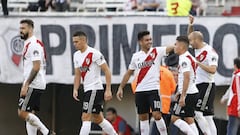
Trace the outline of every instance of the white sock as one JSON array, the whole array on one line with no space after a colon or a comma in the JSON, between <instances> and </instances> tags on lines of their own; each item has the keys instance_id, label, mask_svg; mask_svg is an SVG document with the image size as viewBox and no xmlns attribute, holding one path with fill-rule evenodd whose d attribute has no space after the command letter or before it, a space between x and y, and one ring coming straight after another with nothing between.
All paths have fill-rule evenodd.
<instances>
[{"instance_id":1,"label":"white sock","mask_svg":"<svg viewBox=\"0 0 240 135\"><path fill-rule=\"evenodd\" d=\"M83 120L82 125L79 135L89 135L91 128L91 121L84 121Z\"/></svg>"},{"instance_id":2,"label":"white sock","mask_svg":"<svg viewBox=\"0 0 240 135\"><path fill-rule=\"evenodd\" d=\"M37 127L36 126L32 126L29 122L26 121L26 126L27 134L30 135L37 135Z\"/></svg>"},{"instance_id":3,"label":"white sock","mask_svg":"<svg viewBox=\"0 0 240 135\"><path fill-rule=\"evenodd\" d=\"M40 130L43 135L47 135L49 132L49 131L46 127L40 120L37 116L32 113L29 113L27 118L26 121L28 122L33 126Z\"/></svg>"},{"instance_id":4,"label":"white sock","mask_svg":"<svg viewBox=\"0 0 240 135\"><path fill-rule=\"evenodd\" d=\"M156 124L157 127L159 132L160 132L161 135L169 135L167 133L167 129L164 121L162 117L160 120L155 120Z\"/></svg>"},{"instance_id":5,"label":"white sock","mask_svg":"<svg viewBox=\"0 0 240 135\"><path fill-rule=\"evenodd\" d=\"M213 119L213 116L205 116L205 118L208 123L210 129L211 135L217 135L217 131L216 126Z\"/></svg>"},{"instance_id":6,"label":"white sock","mask_svg":"<svg viewBox=\"0 0 240 135\"><path fill-rule=\"evenodd\" d=\"M140 121L140 131L141 129L140 133L141 131L141 135L149 135L149 120L143 120L145 121Z\"/></svg>"},{"instance_id":7,"label":"white sock","mask_svg":"<svg viewBox=\"0 0 240 135\"><path fill-rule=\"evenodd\" d=\"M208 124L208 123L203 115L203 113L199 111L195 111L195 117L194 117L198 124L201 130L204 134L211 135L210 128Z\"/></svg>"},{"instance_id":8,"label":"white sock","mask_svg":"<svg viewBox=\"0 0 240 135\"><path fill-rule=\"evenodd\" d=\"M176 120L173 124L176 126L182 131L188 135L196 135L196 134L186 122L180 119Z\"/></svg>"},{"instance_id":9,"label":"white sock","mask_svg":"<svg viewBox=\"0 0 240 135\"><path fill-rule=\"evenodd\" d=\"M103 119L103 120L99 125L103 130L104 132L110 135L117 135L117 134L112 125L110 124L112 123L108 123L110 122L105 119Z\"/></svg>"},{"instance_id":10,"label":"white sock","mask_svg":"<svg viewBox=\"0 0 240 135\"><path fill-rule=\"evenodd\" d=\"M195 123L191 123L193 124L189 124L189 125L191 128L196 134L197 135L199 135L199 132Z\"/></svg>"}]
</instances>

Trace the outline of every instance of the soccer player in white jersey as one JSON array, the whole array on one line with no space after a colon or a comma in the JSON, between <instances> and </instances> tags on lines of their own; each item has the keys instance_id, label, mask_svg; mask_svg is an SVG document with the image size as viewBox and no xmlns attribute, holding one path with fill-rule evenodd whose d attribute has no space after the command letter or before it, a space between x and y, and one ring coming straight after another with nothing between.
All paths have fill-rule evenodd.
<instances>
[{"instance_id":1,"label":"soccer player in white jersey","mask_svg":"<svg viewBox=\"0 0 240 135\"><path fill-rule=\"evenodd\" d=\"M73 57L75 72L74 80L73 97L75 100L79 101L78 94L78 90L82 81L84 88L83 105L82 112L83 110L82 117L82 126L79 135L89 135L91 127L91 120L102 128L104 132L110 135L118 135L110 123L104 118L102 113L103 109L104 100L107 101L112 98L111 85L111 73L109 68L102 54L97 50L87 45L87 35L81 31L76 31L72 37L73 43L77 51L74 54L74 59ZM101 69L105 73L106 83L106 88L104 91L101 79Z\"/></svg>"},{"instance_id":2,"label":"soccer player in white jersey","mask_svg":"<svg viewBox=\"0 0 240 135\"><path fill-rule=\"evenodd\" d=\"M215 124L213 120L214 111L214 107L215 89L216 91L214 77L217 70L218 62L218 55L215 50L211 46L204 42L204 38L201 32L197 31L193 31L193 26L194 18L190 15L189 18L190 23L188 28L189 40L191 45L195 50L195 56L197 61L196 76L196 85L199 90L199 98L196 105L196 113L195 118L198 123L200 128L202 132L208 135L217 135L217 130Z\"/></svg>"},{"instance_id":3,"label":"soccer player in white jersey","mask_svg":"<svg viewBox=\"0 0 240 135\"><path fill-rule=\"evenodd\" d=\"M129 68L125 74L118 89L117 97L120 102L123 97L123 89L124 87L135 70L137 70L138 75L137 82L135 97L136 106L140 121L140 125L141 135L149 135L149 116L150 107L152 111L152 116L154 117L157 127L161 135L167 135L167 131L165 123L161 115L161 105L159 89L159 80L160 62L163 56L167 54L173 50L174 46L162 47L152 47L152 39L149 31L143 31L138 33L138 40L141 50L133 55L130 63Z\"/></svg>"},{"instance_id":4,"label":"soccer player in white jersey","mask_svg":"<svg viewBox=\"0 0 240 135\"><path fill-rule=\"evenodd\" d=\"M43 43L39 40L33 35L34 23L31 19L25 19L20 21L20 33L21 39L25 40L24 44L23 55L24 82L23 82L20 94L19 105L18 113L19 117L26 121L26 127L28 135L37 135L37 130L41 130L40 131L43 135L54 134L56 134L50 131L46 127L34 113L35 111L39 111L40 105L40 97L46 87L45 72L46 60L46 56L44 48Z\"/></svg>"},{"instance_id":5,"label":"soccer player in white jersey","mask_svg":"<svg viewBox=\"0 0 240 135\"><path fill-rule=\"evenodd\" d=\"M176 45L174 50L177 55L179 55L179 59L178 70L179 74L178 75L178 93L176 97L177 101L174 105L173 108L173 114L171 120L175 126L176 126L187 135L199 135L198 130L194 121L194 115L195 107L198 95L198 89L196 88L195 81L195 68L196 66L195 59L188 51L189 41L187 36L178 36L176 40Z\"/></svg>"}]
</instances>

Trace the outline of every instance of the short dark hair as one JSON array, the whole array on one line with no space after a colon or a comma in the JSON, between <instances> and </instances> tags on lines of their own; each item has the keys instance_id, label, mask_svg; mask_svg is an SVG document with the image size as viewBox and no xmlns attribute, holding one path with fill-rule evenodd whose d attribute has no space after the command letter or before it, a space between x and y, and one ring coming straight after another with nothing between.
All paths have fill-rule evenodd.
<instances>
[{"instance_id":1,"label":"short dark hair","mask_svg":"<svg viewBox=\"0 0 240 135\"><path fill-rule=\"evenodd\" d=\"M87 38L87 35L82 31L77 31L73 34L74 38L76 36L83 36Z\"/></svg>"},{"instance_id":2,"label":"short dark hair","mask_svg":"<svg viewBox=\"0 0 240 135\"><path fill-rule=\"evenodd\" d=\"M29 25L30 27L34 28L34 22L30 19L24 19L20 21L20 24L25 23Z\"/></svg>"},{"instance_id":3,"label":"short dark hair","mask_svg":"<svg viewBox=\"0 0 240 135\"><path fill-rule=\"evenodd\" d=\"M150 32L148 31L142 31L138 33L138 40L140 40L145 36L150 34Z\"/></svg>"},{"instance_id":4,"label":"short dark hair","mask_svg":"<svg viewBox=\"0 0 240 135\"><path fill-rule=\"evenodd\" d=\"M179 36L175 39L180 42L184 42L188 47L189 43L189 40L187 36Z\"/></svg>"},{"instance_id":5,"label":"short dark hair","mask_svg":"<svg viewBox=\"0 0 240 135\"><path fill-rule=\"evenodd\" d=\"M235 64L237 68L240 68L240 57L238 57L234 59L234 66Z\"/></svg>"},{"instance_id":6,"label":"short dark hair","mask_svg":"<svg viewBox=\"0 0 240 135\"><path fill-rule=\"evenodd\" d=\"M117 112L115 108L111 107L110 106L107 110L107 112L112 112L113 114L117 114Z\"/></svg>"}]
</instances>

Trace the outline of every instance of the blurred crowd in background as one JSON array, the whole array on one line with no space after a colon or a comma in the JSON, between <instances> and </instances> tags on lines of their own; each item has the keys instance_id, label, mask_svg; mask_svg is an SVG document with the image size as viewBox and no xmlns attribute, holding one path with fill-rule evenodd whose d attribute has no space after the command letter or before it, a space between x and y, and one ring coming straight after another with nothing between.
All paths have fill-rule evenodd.
<instances>
[{"instance_id":1,"label":"blurred crowd in background","mask_svg":"<svg viewBox=\"0 0 240 135\"><path fill-rule=\"evenodd\" d=\"M240 15L239 0L179 0L1 0L2 4L0 8L3 12L3 15L8 16L9 12L24 12L28 11L47 12L100 12L106 11L109 12L119 11L138 12L161 12L166 13L167 16L188 16L189 14L198 16L215 15L223 15L227 16L234 15Z\"/></svg>"}]
</instances>

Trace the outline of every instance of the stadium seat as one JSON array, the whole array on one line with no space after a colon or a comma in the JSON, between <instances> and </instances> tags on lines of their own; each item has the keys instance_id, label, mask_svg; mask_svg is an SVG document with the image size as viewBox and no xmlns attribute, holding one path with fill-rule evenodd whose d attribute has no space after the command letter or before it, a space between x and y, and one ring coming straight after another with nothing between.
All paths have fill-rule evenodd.
<instances>
[{"instance_id":1,"label":"stadium seat","mask_svg":"<svg viewBox=\"0 0 240 135\"><path fill-rule=\"evenodd\" d=\"M231 10L232 15L240 15L240 7L238 6L233 6Z\"/></svg>"},{"instance_id":2,"label":"stadium seat","mask_svg":"<svg viewBox=\"0 0 240 135\"><path fill-rule=\"evenodd\" d=\"M24 10L28 10L27 9L29 5L29 3L36 3L39 1L37 0L8 0L8 7L9 9L13 9L14 12L15 10L20 12Z\"/></svg>"},{"instance_id":3,"label":"stadium seat","mask_svg":"<svg viewBox=\"0 0 240 135\"><path fill-rule=\"evenodd\" d=\"M230 10L232 11L228 12L226 10L221 14L224 16L240 16L240 6L234 6L230 8L232 9Z\"/></svg>"},{"instance_id":4,"label":"stadium seat","mask_svg":"<svg viewBox=\"0 0 240 135\"><path fill-rule=\"evenodd\" d=\"M107 9L113 8L117 10L115 11L120 11L125 9L123 8L125 8L128 1L126 0L84 0L83 3L84 12L85 11L93 11L97 12L102 11L108 11Z\"/></svg>"}]
</instances>

